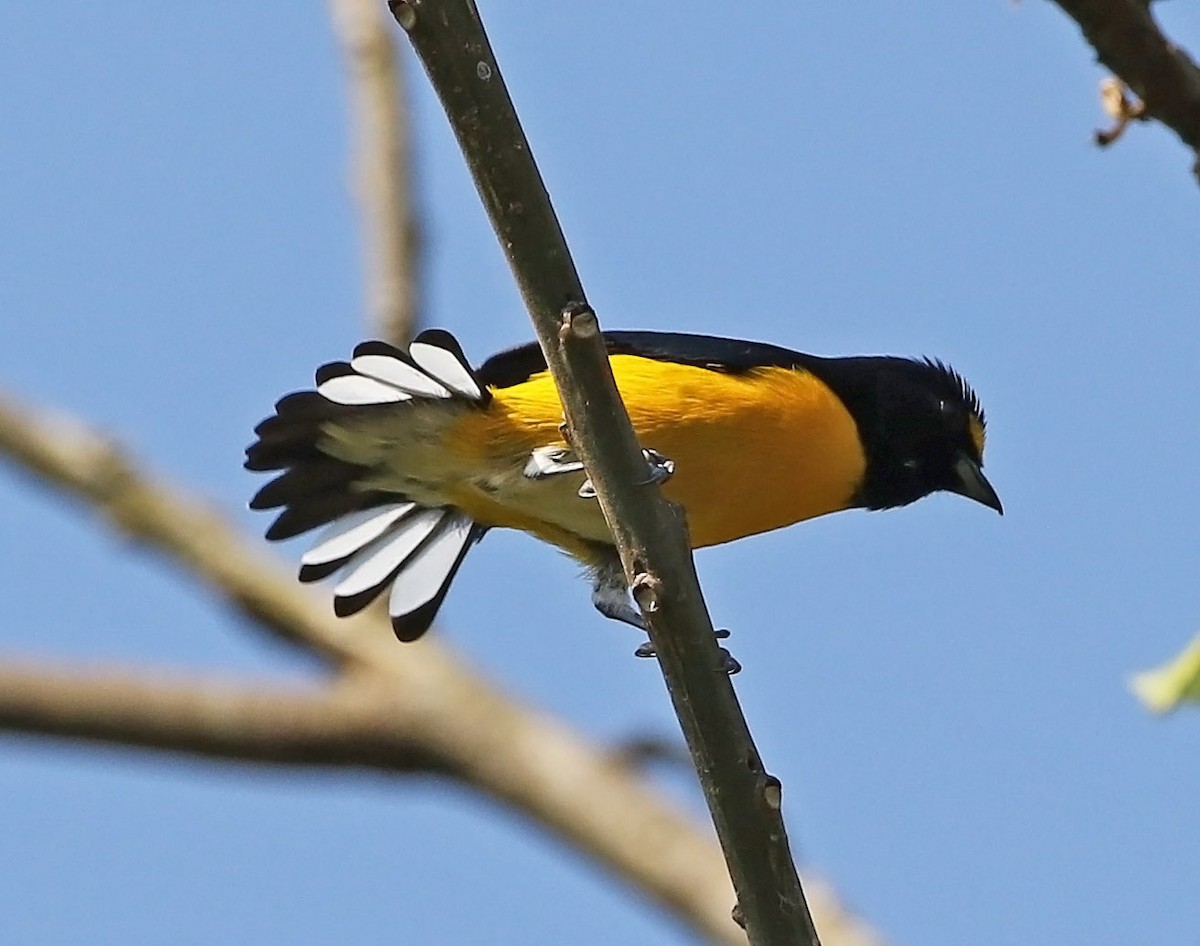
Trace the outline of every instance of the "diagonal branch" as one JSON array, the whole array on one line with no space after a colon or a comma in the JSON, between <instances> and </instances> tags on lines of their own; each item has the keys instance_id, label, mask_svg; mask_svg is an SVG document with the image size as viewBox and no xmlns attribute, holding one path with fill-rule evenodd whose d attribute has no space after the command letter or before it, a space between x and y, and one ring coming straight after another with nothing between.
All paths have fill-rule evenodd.
<instances>
[{"instance_id":1,"label":"diagonal branch","mask_svg":"<svg viewBox=\"0 0 1200 946\"><path fill-rule=\"evenodd\" d=\"M616 389L594 312L588 307L573 261L472 0L390 0L390 9L409 37L444 107L527 306L561 397L573 447L583 460L649 628L675 709L690 749L737 892L737 907L753 944L817 943L817 936L790 853L781 814L779 782L765 772L727 675L718 671L721 661L711 622L699 590L681 512L668 505L648 478L637 440Z\"/></svg>"},{"instance_id":2,"label":"diagonal branch","mask_svg":"<svg viewBox=\"0 0 1200 946\"><path fill-rule=\"evenodd\" d=\"M44 484L51 484L97 511L112 527L137 541L169 553L178 563L277 636L310 649L333 664L374 666L382 658L383 648L368 646L370 622L362 618L334 626L312 597L299 592L292 578L282 574L266 556L248 546L224 519L195 498L186 495L139 471L115 444L71 418L18 405L15 400L0 393L0 454L5 454Z\"/></svg>"},{"instance_id":3,"label":"diagonal branch","mask_svg":"<svg viewBox=\"0 0 1200 946\"><path fill-rule=\"evenodd\" d=\"M1054 0L1080 26L1087 41L1094 49L1100 62L1113 71L1144 103L1146 117L1156 119L1173 130L1197 156L1195 171L1200 176L1200 69L1185 51L1167 38L1154 19L1147 0Z\"/></svg>"},{"instance_id":4,"label":"diagonal branch","mask_svg":"<svg viewBox=\"0 0 1200 946\"><path fill-rule=\"evenodd\" d=\"M348 93L354 138L351 185L359 210L368 317L375 333L399 346L411 339L419 310L418 286L420 239L413 206L412 167L407 106L403 90L403 72L393 39L377 0L328 0L348 75Z\"/></svg>"}]
</instances>

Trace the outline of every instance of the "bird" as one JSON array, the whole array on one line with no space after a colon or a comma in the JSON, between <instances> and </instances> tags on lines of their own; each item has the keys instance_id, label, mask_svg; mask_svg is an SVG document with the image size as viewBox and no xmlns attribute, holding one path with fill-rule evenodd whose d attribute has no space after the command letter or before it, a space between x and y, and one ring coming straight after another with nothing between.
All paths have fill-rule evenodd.
<instances>
[{"instance_id":1,"label":"bird","mask_svg":"<svg viewBox=\"0 0 1200 946\"><path fill-rule=\"evenodd\" d=\"M351 359L322 365L315 373L315 388L286 395L255 429L256 439L246 450L247 470L277 473L250 500L252 510L279 510L265 537L280 541L324 527L300 558L299 581L310 582L337 575L332 604L339 617L357 613L390 588L388 609L394 634L402 641L416 640L429 628L467 552L492 528L520 529L568 553L586 567L595 608L610 618L644 629L590 481L565 435L561 403L541 349L533 342L498 353L473 369L455 337L444 329L428 329L402 348L377 340L355 346ZM847 509L880 510L903 506L937 491L956 493L1003 514L1002 502L982 471L986 421L979 399L963 377L940 360L891 356L822 357L761 342L678 332L608 331L602 334L613 375L643 450L648 480L660 483L666 497L684 507L692 548L714 546Z\"/></svg>"}]
</instances>

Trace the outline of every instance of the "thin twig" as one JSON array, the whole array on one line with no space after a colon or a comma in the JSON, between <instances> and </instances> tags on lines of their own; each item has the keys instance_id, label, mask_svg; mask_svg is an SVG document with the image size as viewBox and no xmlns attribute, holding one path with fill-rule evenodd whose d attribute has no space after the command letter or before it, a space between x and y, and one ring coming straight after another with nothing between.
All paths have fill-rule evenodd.
<instances>
[{"instance_id":1,"label":"thin twig","mask_svg":"<svg viewBox=\"0 0 1200 946\"><path fill-rule=\"evenodd\" d=\"M1200 177L1200 69L1187 53L1164 35L1154 18L1147 0L1054 0L1080 26L1087 41L1094 49L1100 62L1114 72L1126 86L1134 92L1144 105L1143 117L1157 120L1170 128L1191 148L1196 159L1194 169Z\"/></svg>"},{"instance_id":2,"label":"thin twig","mask_svg":"<svg viewBox=\"0 0 1200 946\"><path fill-rule=\"evenodd\" d=\"M594 313L588 307L575 267L472 0L391 0L390 9L412 42L445 109L528 308L562 400L572 444L584 462L650 629L650 634L720 838L752 945L819 942L789 850L780 810L778 781L765 773L727 675L719 671L721 660L695 574L682 517L649 482L636 438L615 387Z\"/></svg>"},{"instance_id":3,"label":"thin twig","mask_svg":"<svg viewBox=\"0 0 1200 946\"><path fill-rule=\"evenodd\" d=\"M419 235L414 209L409 121L403 85L404 71L385 15L377 0L329 0L329 7L343 53L347 73L351 123L354 137L351 184L360 215L365 292L369 321L378 336L401 346L413 336L419 309Z\"/></svg>"}]
</instances>

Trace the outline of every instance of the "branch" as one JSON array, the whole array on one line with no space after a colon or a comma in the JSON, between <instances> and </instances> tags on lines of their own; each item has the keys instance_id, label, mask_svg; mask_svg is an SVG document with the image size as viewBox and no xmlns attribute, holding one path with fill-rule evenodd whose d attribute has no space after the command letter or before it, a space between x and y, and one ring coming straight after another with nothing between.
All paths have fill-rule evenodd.
<instances>
[{"instance_id":1,"label":"branch","mask_svg":"<svg viewBox=\"0 0 1200 946\"><path fill-rule=\"evenodd\" d=\"M312 595L302 593L291 576L281 574L272 561L245 543L223 518L200 502L138 471L115 444L71 418L16 405L16 401L0 392L0 454L5 454L44 485L51 484L94 509L117 531L168 555L278 637L312 650L335 665L371 667L394 661L383 647L370 645L373 622L360 616L335 625Z\"/></svg>"},{"instance_id":2,"label":"branch","mask_svg":"<svg viewBox=\"0 0 1200 946\"><path fill-rule=\"evenodd\" d=\"M392 36L377 0L328 0L347 71L351 118L355 141L351 185L360 213L368 316L378 335L400 346L412 337L418 310L418 277L419 234L414 215L407 107L403 89L403 77Z\"/></svg>"},{"instance_id":3,"label":"branch","mask_svg":"<svg viewBox=\"0 0 1200 946\"><path fill-rule=\"evenodd\" d=\"M595 315L587 304L576 270L473 2L466 0L390 0L391 11L409 36L446 111L531 316L561 397L572 445L583 460L642 611L707 800L737 893L737 906L753 944L818 943L815 929L790 855L780 810L780 783L764 771L727 675L717 670L722 660L697 582L683 518L647 480L645 461L615 386Z\"/></svg>"},{"instance_id":4,"label":"branch","mask_svg":"<svg viewBox=\"0 0 1200 946\"><path fill-rule=\"evenodd\" d=\"M0 665L0 729L171 751L214 758L267 763L371 767L403 772L444 769L438 754L404 723L414 709L392 701L363 699L356 687L284 688L272 683L197 678L159 671L127 671L12 664Z\"/></svg>"},{"instance_id":5,"label":"branch","mask_svg":"<svg viewBox=\"0 0 1200 946\"><path fill-rule=\"evenodd\" d=\"M212 759L332 770L356 767L396 774L448 776L503 801L544 826L549 820L560 834L672 910L697 933L716 943L736 944L743 938L721 907L731 891L719 855L713 843L664 806L641 781L565 731L534 716L515 714L468 691L465 703L451 673L438 675L438 686L419 690L394 685L373 675L348 676L331 686L290 688L260 681L206 678L162 671L67 668L26 663L0 665L0 730L137 747ZM828 885L809 879L814 909L838 946L881 946L877 935L846 911ZM438 691L450 676L450 693Z\"/></svg>"},{"instance_id":6,"label":"branch","mask_svg":"<svg viewBox=\"0 0 1200 946\"><path fill-rule=\"evenodd\" d=\"M1173 130L1197 157L1194 171L1200 177L1200 69L1188 55L1165 36L1151 14L1148 0L1054 0L1057 4L1079 24L1087 41L1096 51L1098 60L1115 73L1144 103L1144 117L1156 119Z\"/></svg>"}]
</instances>

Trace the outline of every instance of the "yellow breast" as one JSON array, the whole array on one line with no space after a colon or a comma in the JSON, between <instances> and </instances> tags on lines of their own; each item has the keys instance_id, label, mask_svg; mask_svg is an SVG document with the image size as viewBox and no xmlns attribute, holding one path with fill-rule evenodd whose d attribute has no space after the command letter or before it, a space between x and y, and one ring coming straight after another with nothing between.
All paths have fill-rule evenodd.
<instances>
[{"instance_id":1,"label":"yellow breast","mask_svg":"<svg viewBox=\"0 0 1200 946\"><path fill-rule=\"evenodd\" d=\"M666 496L685 507L694 547L714 545L846 508L863 477L866 462L853 419L833 392L808 372L772 367L732 374L629 355L615 355L609 360L640 442L676 462L674 475L663 485ZM560 442L561 406L551 378L545 371L520 384L496 390L488 410L468 413L452 432L455 453L470 455L481 470L493 470L498 484L522 467L531 449ZM584 477L560 477L554 497L526 489L507 513L504 490L468 490L459 499L466 511L492 524L526 529L564 546L569 545L557 535L562 529L598 540L607 535L594 501L569 499ZM545 496L545 515L539 515L538 496ZM534 528L539 517L548 528Z\"/></svg>"}]
</instances>

